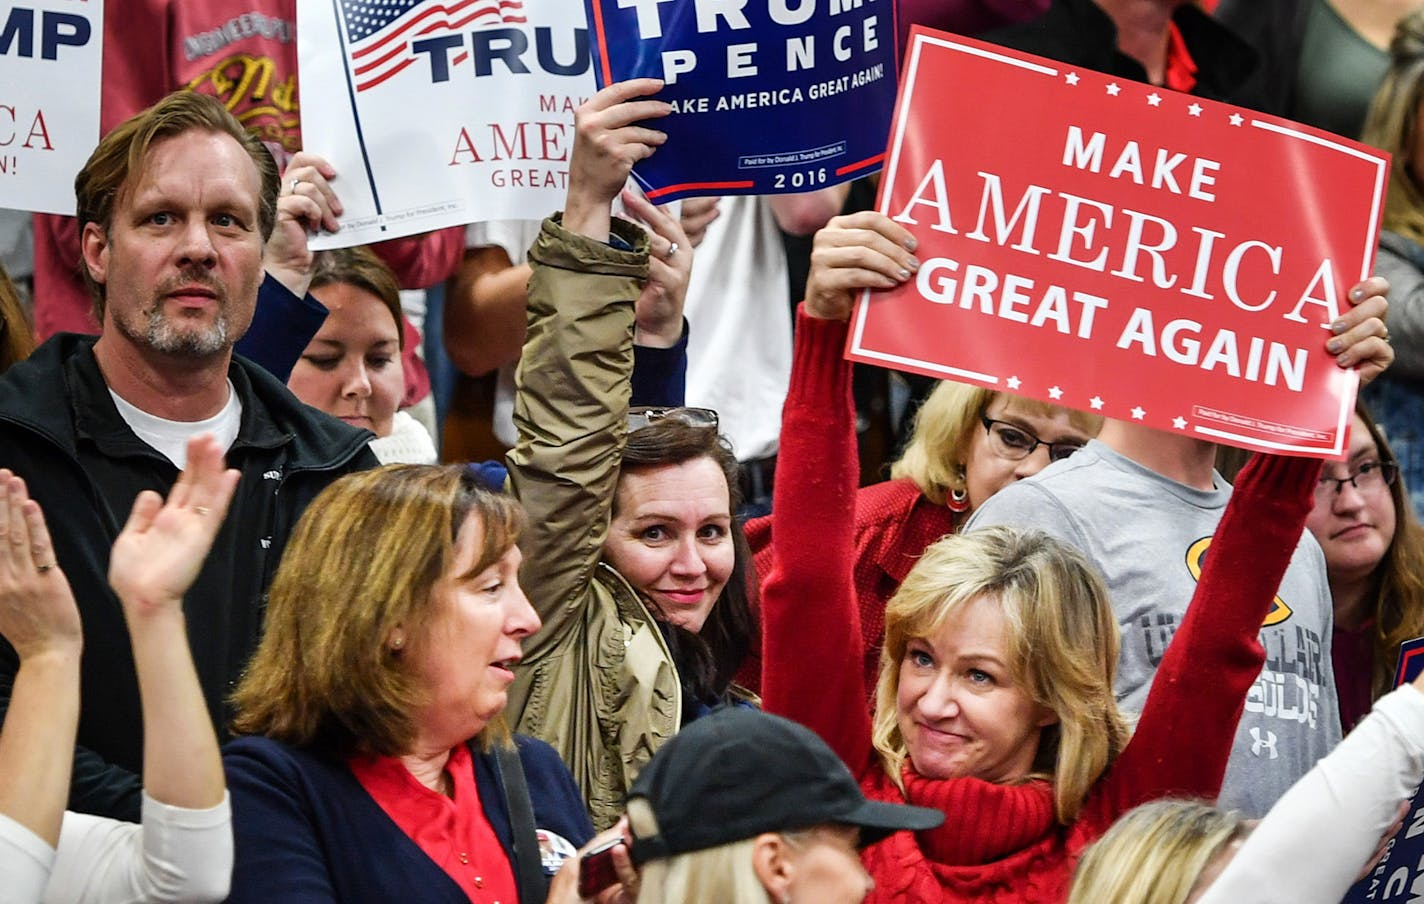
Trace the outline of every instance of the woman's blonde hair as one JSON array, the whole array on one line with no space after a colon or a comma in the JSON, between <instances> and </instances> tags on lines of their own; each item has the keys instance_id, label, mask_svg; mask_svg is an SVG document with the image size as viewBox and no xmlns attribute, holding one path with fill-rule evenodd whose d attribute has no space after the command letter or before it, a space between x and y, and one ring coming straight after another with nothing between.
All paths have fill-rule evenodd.
<instances>
[{"instance_id":1,"label":"woman's blonde hair","mask_svg":"<svg viewBox=\"0 0 1424 904\"><path fill-rule=\"evenodd\" d=\"M324 489L309 506L295 528L270 589L262 640L233 696L235 733L264 735L300 747L320 747L344 756L363 754L393 756L407 752L415 736L414 712L424 701L424 693L390 640L397 627L410 639L424 638L437 611L432 590L453 561L456 536L468 517L475 516L481 531L473 574L491 566L518 541L524 512L512 498L485 490L463 465L393 465L345 476ZM508 727L498 718L479 734L485 744L508 738Z\"/></svg>"},{"instance_id":2,"label":"woman's blonde hair","mask_svg":"<svg viewBox=\"0 0 1424 904\"><path fill-rule=\"evenodd\" d=\"M1067 904L1183 904L1194 889L1204 869L1233 841L1245 835L1245 825L1236 814L1224 812L1201 802L1181 800L1158 800L1138 806L1119 819L1102 837L1085 851L1076 869Z\"/></svg>"},{"instance_id":3,"label":"woman's blonde hair","mask_svg":"<svg viewBox=\"0 0 1424 904\"><path fill-rule=\"evenodd\" d=\"M1100 577L1082 554L1042 532L996 526L945 537L928 548L885 608L886 627L873 728L873 742L891 779L898 784L908 752L898 726L897 700L901 665L911 639L930 639L962 606L977 600L994 600L1005 616L1008 664L1014 682L1036 703L1053 711L1059 722L1042 730L1032 774L1024 778L1049 777L1054 781L1056 816L1065 825L1076 817L1089 790L1126 745L1130 732L1115 703L1113 685L1119 649L1118 627Z\"/></svg>"},{"instance_id":4,"label":"woman's blonde hair","mask_svg":"<svg viewBox=\"0 0 1424 904\"><path fill-rule=\"evenodd\" d=\"M638 904L770 904L770 897L753 868L755 837L700 850L652 860L643 865L638 895ZM652 837L660 832L650 802L643 798L633 798L627 803L630 827L636 837Z\"/></svg>"},{"instance_id":5,"label":"woman's blonde hair","mask_svg":"<svg viewBox=\"0 0 1424 904\"><path fill-rule=\"evenodd\" d=\"M1002 395L1030 408L1050 413L1060 410L1057 406L966 384L942 381L932 391L915 414L911 438L899 459L891 465L890 475L894 479L908 478L913 481L922 494L934 504L946 505L951 492L967 492L965 465L981 419L995 400ZM1094 437L1101 428L1103 418L1082 412L1070 411L1070 423Z\"/></svg>"}]
</instances>

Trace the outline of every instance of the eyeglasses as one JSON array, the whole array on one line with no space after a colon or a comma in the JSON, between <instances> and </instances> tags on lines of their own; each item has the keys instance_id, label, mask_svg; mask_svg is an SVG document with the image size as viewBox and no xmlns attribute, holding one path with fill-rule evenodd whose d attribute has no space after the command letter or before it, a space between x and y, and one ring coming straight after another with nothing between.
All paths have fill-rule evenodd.
<instances>
[{"instance_id":1,"label":"eyeglasses","mask_svg":"<svg viewBox=\"0 0 1424 904\"><path fill-rule=\"evenodd\" d=\"M1048 448L1050 461L1057 461L1067 458L1083 446L1083 442L1073 441L1049 442L1042 440L1020 427L1011 423L997 420L981 415L981 420L989 436L991 450L997 455L1010 460L1022 460L1034 452L1040 445Z\"/></svg>"},{"instance_id":2,"label":"eyeglasses","mask_svg":"<svg viewBox=\"0 0 1424 904\"><path fill-rule=\"evenodd\" d=\"M693 427L717 429L719 425L718 413L714 409L690 407L638 407L629 409L627 416L627 429L630 434L660 420L673 420Z\"/></svg>"},{"instance_id":3,"label":"eyeglasses","mask_svg":"<svg viewBox=\"0 0 1424 904\"><path fill-rule=\"evenodd\" d=\"M1315 489L1316 499L1327 500L1332 498L1342 491L1345 484L1350 484L1363 494L1375 492L1394 483L1397 478L1399 467L1396 461L1367 461L1359 465L1356 471L1343 478L1337 478L1326 475L1321 477Z\"/></svg>"}]
</instances>

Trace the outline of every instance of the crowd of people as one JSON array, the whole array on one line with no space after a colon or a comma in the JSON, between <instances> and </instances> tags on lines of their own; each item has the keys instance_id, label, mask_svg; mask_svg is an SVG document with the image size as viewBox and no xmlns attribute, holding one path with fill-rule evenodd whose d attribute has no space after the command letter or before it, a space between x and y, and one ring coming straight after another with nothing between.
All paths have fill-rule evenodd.
<instances>
[{"instance_id":1,"label":"crowd of people","mask_svg":"<svg viewBox=\"0 0 1424 904\"><path fill-rule=\"evenodd\" d=\"M341 183L327 161L298 145L295 116L243 119L181 65L105 92L105 133L76 179L76 218L37 218L33 311L0 270L0 901L433 901L676 904L1337 902L1379 858L1424 774L1424 675L1394 689L1400 645L1424 634L1424 535L1410 491L1424 488L1418 421L1424 189L1424 14L1419 3L1120 0L905 3L904 11L1030 52L1363 135L1395 157L1376 276L1340 290L1349 301L1310 353L1359 375L1347 457L1232 456L1213 444L979 387L942 382L918 405L887 480L862 486L853 367L843 356L854 299L915 280L917 238L881 212L845 209L847 189L656 207L628 184L639 161L668 153L658 79L608 84L577 109L564 208L540 222L487 223L373 246L312 253L308 233L339 227ZM470 372L505 368L509 454L501 461L449 461L432 426L432 386L408 293L447 281L448 357ZM779 297L789 263L777 232L813 234L799 306ZM1309 64L1348 34L1359 40L1346 77L1325 78ZM194 27L221 11L184 2L180 21ZM277 28L248 36L294 54Z\"/></svg>"}]
</instances>

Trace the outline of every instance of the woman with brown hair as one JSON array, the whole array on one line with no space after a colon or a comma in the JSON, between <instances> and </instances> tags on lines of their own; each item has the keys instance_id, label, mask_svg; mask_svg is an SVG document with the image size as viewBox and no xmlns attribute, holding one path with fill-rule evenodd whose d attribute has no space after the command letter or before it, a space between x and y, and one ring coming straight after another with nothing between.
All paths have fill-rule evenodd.
<instances>
[{"instance_id":1,"label":"woman with brown hair","mask_svg":"<svg viewBox=\"0 0 1424 904\"><path fill-rule=\"evenodd\" d=\"M690 254L678 220L625 192L625 205L652 226L652 233L610 214L632 164L653 152L664 135L638 123L668 114L670 105L650 97L662 83L644 78L607 86L579 108L565 211L545 221L530 251L529 328L520 364L514 417L519 440L507 459L510 489L530 512L523 573L544 625L527 642L509 707L520 729L548 741L568 763L587 800L595 825L604 828L619 818L631 780L670 736L717 705L741 699L731 680L753 633L745 585L749 558L733 513L738 509L736 463L719 431L717 413L702 408L630 409L633 344L674 346L682 336L681 300L665 274Z\"/></svg>"},{"instance_id":2,"label":"woman with brown hair","mask_svg":"<svg viewBox=\"0 0 1424 904\"><path fill-rule=\"evenodd\" d=\"M1409 503L1407 486L1384 435L1362 401L1356 405L1346 462L1328 464L1317 486L1313 510L1306 524L1324 551L1334 611L1332 658L1344 729L1348 730L1369 712L1372 703L1390 689L1401 643L1424 635L1424 532Z\"/></svg>"},{"instance_id":3,"label":"woman with brown hair","mask_svg":"<svg viewBox=\"0 0 1424 904\"><path fill-rule=\"evenodd\" d=\"M233 697L235 732L245 735L225 747L224 758L232 798L236 861L230 901L266 903L275 900L386 902L413 896L423 902L482 900L542 902L548 892L542 845L553 868L593 834L579 795L567 770L548 746L525 736L512 738L502 714L523 641L540 623L517 581L523 512L511 498L485 490L464 466L395 465L344 477L317 496L297 526L270 589L264 637Z\"/></svg>"}]
</instances>

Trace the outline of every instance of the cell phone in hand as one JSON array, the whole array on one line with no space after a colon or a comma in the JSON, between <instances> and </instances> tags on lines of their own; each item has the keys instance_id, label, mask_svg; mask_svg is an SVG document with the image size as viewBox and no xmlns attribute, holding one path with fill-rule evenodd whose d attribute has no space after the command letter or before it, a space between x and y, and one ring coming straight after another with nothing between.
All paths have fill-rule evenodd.
<instances>
[{"instance_id":1,"label":"cell phone in hand","mask_svg":"<svg viewBox=\"0 0 1424 904\"><path fill-rule=\"evenodd\" d=\"M592 898L600 892L619 881L613 859L613 849L624 842L623 838L615 837L591 849L581 856L578 893L581 898Z\"/></svg>"}]
</instances>

